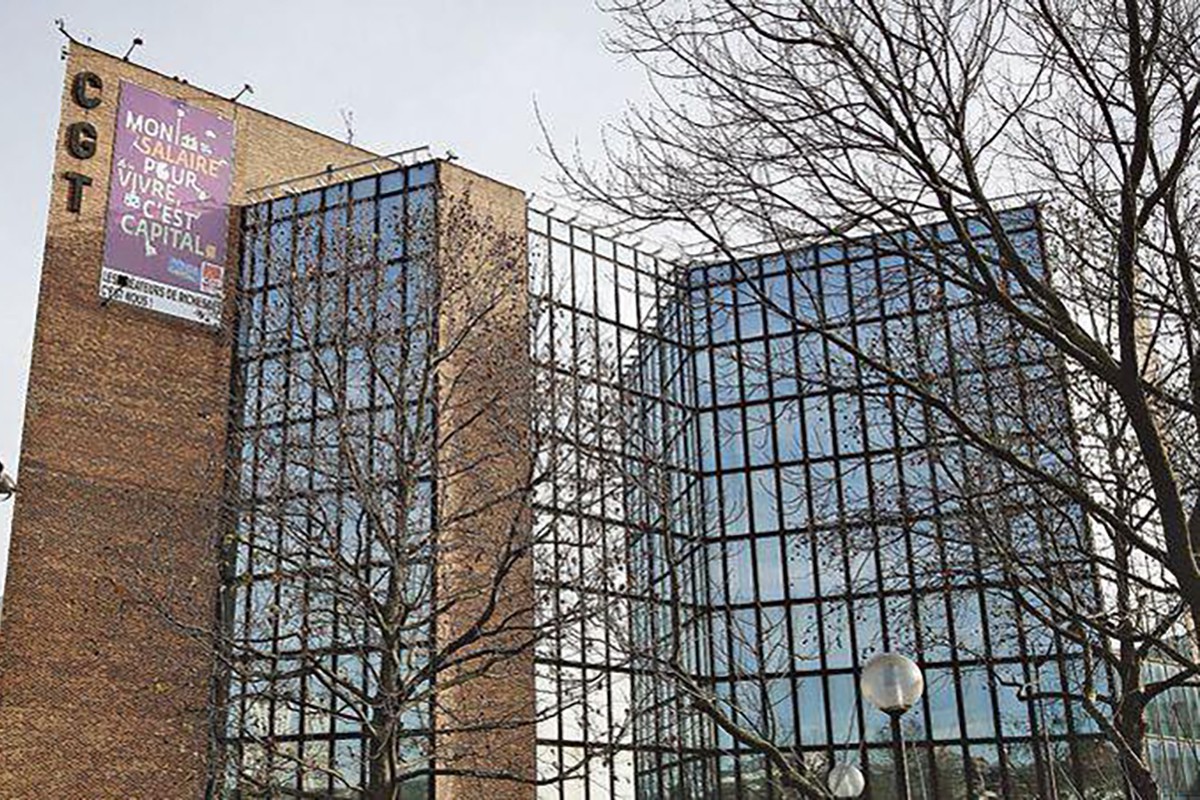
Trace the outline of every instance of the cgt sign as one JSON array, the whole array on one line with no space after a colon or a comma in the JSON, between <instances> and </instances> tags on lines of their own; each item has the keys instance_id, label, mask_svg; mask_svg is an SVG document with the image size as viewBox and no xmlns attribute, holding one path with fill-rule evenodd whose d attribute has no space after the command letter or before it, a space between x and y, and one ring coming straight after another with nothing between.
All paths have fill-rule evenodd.
<instances>
[{"instance_id":1,"label":"cgt sign","mask_svg":"<svg viewBox=\"0 0 1200 800\"><path fill-rule=\"evenodd\" d=\"M234 130L232 122L211 112L123 81L120 90L106 220L104 260L100 296L213 326L220 322L227 255L228 207L232 183Z\"/></svg>"},{"instance_id":2,"label":"cgt sign","mask_svg":"<svg viewBox=\"0 0 1200 800\"><path fill-rule=\"evenodd\" d=\"M88 121L78 121L70 124L66 132L66 147L71 156L82 161L89 160L95 156L97 148L98 134L94 125ZM103 82L99 75L84 70L73 77L71 94L74 103L82 109L91 110L100 106L102 101ZM67 208L69 212L77 214L81 212L85 189L93 184L92 178L84 174L69 169L62 176L68 183Z\"/></svg>"}]
</instances>

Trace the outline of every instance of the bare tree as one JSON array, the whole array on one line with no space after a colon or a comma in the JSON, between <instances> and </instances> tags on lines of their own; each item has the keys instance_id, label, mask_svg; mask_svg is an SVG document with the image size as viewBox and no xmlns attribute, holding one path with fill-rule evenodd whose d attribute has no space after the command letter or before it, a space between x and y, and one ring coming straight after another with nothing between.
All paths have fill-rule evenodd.
<instances>
[{"instance_id":1,"label":"bare tree","mask_svg":"<svg viewBox=\"0 0 1200 800\"><path fill-rule=\"evenodd\" d=\"M671 264L647 287L632 272L615 265L592 274L590 256L562 254L550 265L541 300L565 312L556 329L538 331L539 351L547 370L562 370L571 389L561 396L577 425L559 433L570 452L559 478L567 498L578 503L571 511L597 530L577 549L567 536L568 554L540 562L567 594L595 592L600 602L589 609L581 635L566 648L572 659L588 664L587 649L607 642L602 669L632 676L621 704L625 726L592 733L591 754L603 757L614 747L633 747L641 753L672 752L676 765L706 762L719 735L762 751L769 763L755 779L763 792L771 785L788 796L825 797L823 762L797 759L788 747L775 744L778 725L775 715L756 713L718 688L717 680L732 675L780 698L765 676L786 660L786 622L777 617L760 640L752 628L733 627L736 654L715 665L705 654L708 640L725 632L725 617L709 608L706 593L726 580L711 573L707 520L712 520L712 509L700 509L691 457L692 413L678 389L685 353L676 340L681 307ZM624 306L642 308L641 317L624 317L631 330L618 333L604 312L590 309L591 294L616 294L620 286L625 291ZM679 786L678 792L716 791L710 770L710 784ZM573 576L594 575L589 586L579 585ZM654 772L653 760L642 763L641 773ZM576 307L568 299L581 293L584 298ZM675 786L676 777L664 777L664 786ZM546 253L538 253L535 262L548 261ZM565 276L554 270L572 266ZM622 312L608 309L614 320Z\"/></svg>"},{"instance_id":2,"label":"bare tree","mask_svg":"<svg viewBox=\"0 0 1200 800\"><path fill-rule=\"evenodd\" d=\"M535 697L534 649L589 614L587 593L548 609L545 591L533 584L533 552L557 533L558 515L532 512L533 500L563 469L556 425L572 426L571 409L551 415L562 380L533 368L529 353L530 330L539 323L529 301L523 218L502 218L465 183L411 194L405 202L369 202L249 218L245 226L247 269L265 274L243 297L227 495L220 511L224 518L221 616L216 629L186 623L168 590L138 594L218 654L213 707L215 787L239 797L366 797L376 800L423 796L431 779L465 793L559 779L534 772L534 730L540 719L572 712L583 683L561 686L552 705ZM145 586L159 586L169 563L139 559Z\"/></svg>"},{"instance_id":3,"label":"bare tree","mask_svg":"<svg viewBox=\"0 0 1200 800\"><path fill-rule=\"evenodd\" d=\"M762 755L763 765L743 780L743 788L756 796L829 798L825 780L828 765L823 759L799 758L782 739L780 705L791 701L767 675L787 670L793 649L812 650L819 644L814 630L797 630L789 643L787 620L773 608L755 625L754 612L727 614L712 610L710 594L717 586L733 589L709 551L710 522L718 510L703 507L688 465L680 461L681 441L687 437L687 425L648 425L634 401L627 400L619 435L625 446L619 470L628 511L635 523L628 565L633 597L633 625L621 625L616 633L635 670L645 677L645 687L635 698L634 725L660 726L659 743L678 748L681 760L702 760L722 737ZM704 653L709 639L723 640L727 633L731 648L716 645L715 662ZM670 701L664 704L654 685L666 686ZM719 779L707 791L719 791ZM742 514L745 509L729 509L729 513ZM652 348L643 357L655 356ZM696 725L702 719L712 725Z\"/></svg>"},{"instance_id":4,"label":"bare tree","mask_svg":"<svg viewBox=\"0 0 1200 800\"><path fill-rule=\"evenodd\" d=\"M970 546L969 569L1082 653L1083 673L1057 689L1027 685L1025 692L1073 704L1094 721L1115 749L1133 797L1158 797L1146 750L1146 705L1196 678L1195 626L1200 619L1200 500L1197 496L1197 343L1195 131L1200 82L1195 3L1065 0L835 3L821 0L716 0L689 4L658 0L617 0L604 4L619 26L614 48L646 66L662 102L630 112L609 138L608 169L597 173L559 155L573 194L635 225L680 231L741 270L739 259L767 249L796 254L815 243L863 235L904 262L896 287L950 318L954 299L970 301L964 324L885 343L838 335L821 303L785 308L760 289L759 300L887 386L883 398L925 436L927 468L956 476L964 521L957 531L931 530L927 578L964 568L946 556L956 543ZM980 361L978 385L964 387L951 372L917 368L933 350ZM996 352L1030 354L1043 379L1016 384L986 363ZM1039 203L1036 224L1045 261L1013 230L1014 194ZM1151 661L1170 665L1165 678L1146 680ZM906 495L896 509L900 523L920 498Z\"/></svg>"}]
</instances>

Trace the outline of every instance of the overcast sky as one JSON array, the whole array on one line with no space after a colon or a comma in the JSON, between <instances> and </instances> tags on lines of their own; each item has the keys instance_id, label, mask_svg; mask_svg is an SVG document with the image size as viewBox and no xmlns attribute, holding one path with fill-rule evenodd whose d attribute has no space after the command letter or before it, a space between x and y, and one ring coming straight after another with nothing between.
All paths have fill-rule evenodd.
<instances>
[{"instance_id":1,"label":"overcast sky","mask_svg":"<svg viewBox=\"0 0 1200 800\"><path fill-rule=\"evenodd\" d=\"M249 104L337 137L345 134L341 110L353 111L355 143L381 153L429 143L438 154L452 148L464 165L532 191L546 193L553 170L541 151L541 139L534 113L535 99L563 144L579 140L585 151L595 151L600 125L619 116L627 101L645 95L641 73L604 51L603 34L608 22L590 0L217 0L189 4L147 0L62 1L0 0L0 73L3 77L5 115L0 130L0 152L5 153L0 199L0 461L19 475L18 457L63 69L59 54L63 41L52 22L61 16L75 37L120 55L136 35L146 40L133 60L169 75L178 75L203 88L231 95L246 82L255 88ZM5 563L12 503L0 503L0 567Z\"/></svg>"}]
</instances>

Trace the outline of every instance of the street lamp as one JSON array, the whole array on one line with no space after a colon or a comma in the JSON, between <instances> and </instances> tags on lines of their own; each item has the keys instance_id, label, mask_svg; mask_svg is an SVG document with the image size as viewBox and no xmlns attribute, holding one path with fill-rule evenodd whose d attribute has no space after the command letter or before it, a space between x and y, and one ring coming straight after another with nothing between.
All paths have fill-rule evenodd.
<instances>
[{"instance_id":1,"label":"street lamp","mask_svg":"<svg viewBox=\"0 0 1200 800\"><path fill-rule=\"evenodd\" d=\"M827 776L827 786L833 798L855 798L860 796L865 787L865 779L860 769L852 763L835 763Z\"/></svg>"},{"instance_id":2,"label":"street lamp","mask_svg":"<svg viewBox=\"0 0 1200 800\"><path fill-rule=\"evenodd\" d=\"M924 690L924 679L920 669L911 659L896 653L881 653L872 657L864 666L860 681L862 693L874 706L889 716L893 741L896 776L903 800L910 800L910 791L902 728L899 718L918 702Z\"/></svg>"}]
</instances>

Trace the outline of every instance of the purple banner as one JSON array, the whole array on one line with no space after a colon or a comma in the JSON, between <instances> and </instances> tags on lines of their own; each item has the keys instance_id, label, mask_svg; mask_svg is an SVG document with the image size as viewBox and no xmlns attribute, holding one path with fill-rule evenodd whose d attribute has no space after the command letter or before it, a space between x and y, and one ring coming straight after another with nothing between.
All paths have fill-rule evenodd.
<instances>
[{"instance_id":1,"label":"purple banner","mask_svg":"<svg viewBox=\"0 0 1200 800\"><path fill-rule=\"evenodd\" d=\"M106 222L104 262L100 291L102 297L213 325L219 324L227 256L228 208L232 180L234 133L232 122L215 114L126 82L121 82Z\"/></svg>"}]
</instances>

